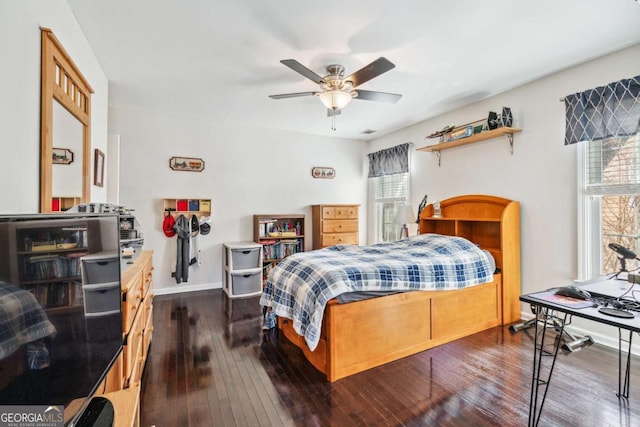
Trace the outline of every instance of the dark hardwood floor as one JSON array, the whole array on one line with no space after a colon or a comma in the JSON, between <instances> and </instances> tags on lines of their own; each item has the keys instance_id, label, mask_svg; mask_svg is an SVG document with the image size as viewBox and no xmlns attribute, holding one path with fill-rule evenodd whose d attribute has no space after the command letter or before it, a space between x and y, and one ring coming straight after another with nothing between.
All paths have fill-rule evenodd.
<instances>
[{"instance_id":1,"label":"dark hardwood floor","mask_svg":"<svg viewBox=\"0 0 640 427\"><path fill-rule=\"evenodd\" d=\"M262 332L258 298L229 300L221 289L157 297L154 301L154 335L143 378L141 405L141 423L143 427L196 426L526 426L527 422L533 351L532 330L511 334L506 327L498 327L338 381L331 384L307 362L297 348L273 331ZM637 357L632 361L631 398L627 401L616 397L618 360L616 351L596 344L576 352L559 355L539 426L640 426L640 390Z\"/></svg>"}]
</instances>

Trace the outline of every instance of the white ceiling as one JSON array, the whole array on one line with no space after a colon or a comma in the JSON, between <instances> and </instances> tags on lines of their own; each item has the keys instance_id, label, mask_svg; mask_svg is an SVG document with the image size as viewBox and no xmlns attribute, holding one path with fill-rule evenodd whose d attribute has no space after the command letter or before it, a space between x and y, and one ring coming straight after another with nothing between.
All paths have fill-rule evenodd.
<instances>
[{"instance_id":1,"label":"white ceiling","mask_svg":"<svg viewBox=\"0 0 640 427\"><path fill-rule=\"evenodd\" d=\"M217 122L229 122L315 134L349 138L371 139L362 133L367 128L377 130L373 137L404 127L630 45L640 43L640 4L635 0L452 0L448 1L408 0L328 0L312 2L305 0L68 0L110 83L109 105L175 115L205 117ZM328 64L341 63L349 75L382 55L395 64L396 68L362 85L361 89L403 94L402 100L395 104L354 100L337 119L337 131L331 131L331 122L318 97L272 100L267 95L317 90L318 86L278 62L282 59L295 59L323 77Z\"/></svg>"}]
</instances>

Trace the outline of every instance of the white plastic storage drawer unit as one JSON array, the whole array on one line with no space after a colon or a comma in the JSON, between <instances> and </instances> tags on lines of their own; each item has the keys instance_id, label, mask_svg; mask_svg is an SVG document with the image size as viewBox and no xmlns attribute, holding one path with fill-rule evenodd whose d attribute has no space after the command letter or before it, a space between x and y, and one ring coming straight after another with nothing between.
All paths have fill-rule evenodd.
<instances>
[{"instance_id":1,"label":"white plastic storage drawer unit","mask_svg":"<svg viewBox=\"0 0 640 427\"><path fill-rule=\"evenodd\" d=\"M225 250L226 264L229 268L229 270L234 271L259 268L261 265L261 245L253 242L239 242L237 243L225 243Z\"/></svg>"},{"instance_id":2,"label":"white plastic storage drawer unit","mask_svg":"<svg viewBox=\"0 0 640 427\"><path fill-rule=\"evenodd\" d=\"M223 289L230 298L239 297L251 296L260 294L262 290L262 268L263 264L262 255L262 245L254 242L234 242L224 244L223 261Z\"/></svg>"},{"instance_id":3,"label":"white plastic storage drawer unit","mask_svg":"<svg viewBox=\"0 0 640 427\"><path fill-rule=\"evenodd\" d=\"M120 273L120 260L118 252L111 252L107 253L98 253L81 257L82 283L84 303L84 311L87 316L105 316L117 313L121 310Z\"/></svg>"},{"instance_id":4,"label":"white plastic storage drawer unit","mask_svg":"<svg viewBox=\"0 0 640 427\"><path fill-rule=\"evenodd\" d=\"M120 273L120 260L118 256L94 256L90 255L82 258L82 265L83 283L89 284L93 284L119 281Z\"/></svg>"},{"instance_id":5,"label":"white plastic storage drawer unit","mask_svg":"<svg viewBox=\"0 0 640 427\"><path fill-rule=\"evenodd\" d=\"M91 285L83 285L83 292L85 312L86 316L94 315L96 316L114 314L120 312L120 304L121 300L120 289L120 282L110 282L112 283L107 283Z\"/></svg>"},{"instance_id":6,"label":"white plastic storage drawer unit","mask_svg":"<svg viewBox=\"0 0 640 427\"><path fill-rule=\"evenodd\" d=\"M229 286L227 290L228 297L236 297L257 295L262 292L262 269L254 269L250 270L231 272L227 272Z\"/></svg>"}]
</instances>

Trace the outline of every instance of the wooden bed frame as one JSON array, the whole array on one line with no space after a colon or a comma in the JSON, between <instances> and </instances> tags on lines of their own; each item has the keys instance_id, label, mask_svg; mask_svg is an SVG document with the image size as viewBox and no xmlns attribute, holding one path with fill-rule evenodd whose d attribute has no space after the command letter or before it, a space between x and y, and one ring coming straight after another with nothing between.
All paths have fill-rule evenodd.
<instances>
[{"instance_id":1,"label":"wooden bed frame","mask_svg":"<svg viewBox=\"0 0 640 427\"><path fill-rule=\"evenodd\" d=\"M417 291L402 293L343 304L331 299L325 310L320 341L315 351L310 351L303 338L295 332L290 319L278 318L278 326L287 338L301 349L310 363L326 375L330 382L496 326L508 324L520 319L520 215L518 202L492 196L469 195L451 198L440 202L442 214L439 218L433 217L433 205L427 205L420 214L419 233L434 233L464 237L491 252L495 259L499 273L495 274L492 282L455 291Z\"/></svg>"}]
</instances>

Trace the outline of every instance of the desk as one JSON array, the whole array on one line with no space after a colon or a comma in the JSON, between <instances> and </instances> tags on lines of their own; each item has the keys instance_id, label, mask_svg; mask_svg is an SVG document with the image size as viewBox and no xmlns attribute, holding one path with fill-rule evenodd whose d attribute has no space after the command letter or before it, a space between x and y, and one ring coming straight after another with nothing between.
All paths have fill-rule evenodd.
<instances>
[{"instance_id":1,"label":"desk","mask_svg":"<svg viewBox=\"0 0 640 427\"><path fill-rule=\"evenodd\" d=\"M561 339L555 339L552 345L545 348L545 339L547 330L553 329L561 338L568 317L574 316L617 327L619 334L618 358L619 362L618 372L619 376L617 397L629 398L629 388L632 332L640 332L640 319L638 312L634 318L620 318L600 313L595 303L587 307L577 308L586 305L574 300L575 304L570 301L564 301L550 297L554 292L538 292L520 296L520 300L531 305L536 317L534 345L534 354L528 424L529 427L537 426L540 418L547 392L551 379L558 351L561 345ZM597 301L599 296L608 297L618 297L632 285L627 282L615 279L599 279L579 285L580 288L587 290L592 293L592 300ZM633 285L636 290L640 291L640 285ZM628 348L623 350L625 343ZM628 334L624 338L623 333Z\"/></svg>"}]
</instances>

